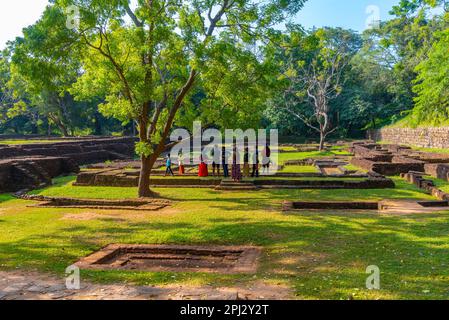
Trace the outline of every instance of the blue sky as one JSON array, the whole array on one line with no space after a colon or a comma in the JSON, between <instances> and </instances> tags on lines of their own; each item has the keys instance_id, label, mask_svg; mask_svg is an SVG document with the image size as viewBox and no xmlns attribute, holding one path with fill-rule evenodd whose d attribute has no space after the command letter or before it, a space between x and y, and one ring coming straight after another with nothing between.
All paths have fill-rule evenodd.
<instances>
[{"instance_id":1,"label":"blue sky","mask_svg":"<svg viewBox=\"0 0 449 320\"><path fill-rule=\"evenodd\" d=\"M296 21L308 28L326 26L338 26L346 28L350 28L359 31L365 30L366 20L372 20L371 16L373 12L377 16L376 12L378 7L380 19L384 20L388 19L388 13L392 6L400 0L308 0L303 10L298 16ZM5 0L0 5L0 48L3 48L8 40L13 40L16 36L20 36L22 28L34 23L40 16L48 2L47 0ZM375 6L375 10L370 14L366 13L368 6Z\"/></svg>"},{"instance_id":2,"label":"blue sky","mask_svg":"<svg viewBox=\"0 0 449 320\"><path fill-rule=\"evenodd\" d=\"M382 20L390 19L389 12L393 6L400 2L397 0L308 0L304 8L299 14L296 21L308 28L327 26L341 27L358 31L363 31L366 27L367 21L372 23L373 17L378 17Z\"/></svg>"}]
</instances>

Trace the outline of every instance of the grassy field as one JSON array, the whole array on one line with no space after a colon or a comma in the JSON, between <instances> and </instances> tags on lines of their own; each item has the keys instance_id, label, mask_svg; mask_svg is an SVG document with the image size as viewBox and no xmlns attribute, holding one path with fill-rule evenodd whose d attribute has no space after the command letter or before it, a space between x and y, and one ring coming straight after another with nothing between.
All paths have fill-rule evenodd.
<instances>
[{"instance_id":1,"label":"grassy field","mask_svg":"<svg viewBox=\"0 0 449 320\"><path fill-rule=\"evenodd\" d=\"M431 199L428 195L395 177L397 188L380 190L268 190L249 193L221 192L210 189L156 189L161 195L174 201L174 206L159 212L138 213L74 209L29 208L29 203L4 195L0 196L0 269L35 269L62 275L67 266L107 244L112 243L259 245L265 249L257 275L228 275L195 273L143 272L118 272L82 271L82 278L103 282L122 282L140 284L186 284L237 285L262 280L270 283L285 284L294 289L297 299L449 299L449 213L403 216L378 215L373 213L319 212L282 213L281 206L282 200L374 200L386 198L397 199ZM73 187L74 176L56 179L54 186L33 192L40 195L114 199L135 197L137 188ZM366 277L365 270L368 265L378 265L381 271L381 291L364 290Z\"/></svg>"},{"instance_id":2,"label":"grassy field","mask_svg":"<svg viewBox=\"0 0 449 320\"><path fill-rule=\"evenodd\" d=\"M428 148L413 146L411 146L412 150L420 151L424 152L435 153L449 154L449 149L435 148ZM385 141L379 141L378 144L392 144L391 142Z\"/></svg>"},{"instance_id":3,"label":"grassy field","mask_svg":"<svg viewBox=\"0 0 449 320\"><path fill-rule=\"evenodd\" d=\"M29 139L31 140L0 140L0 145L14 145L33 144L39 144L52 143L63 142L67 142L67 140L35 140Z\"/></svg>"},{"instance_id":4,"label":"grassy field","mask_svg":"<svg viewBox=\"0 0 449 320\"><path fill-rule=\"evenodd\" d=\"M425 178L432 180L439 189L447 193L449 193L449 182L445 180L439 179L429 176L428 176Z\"/></svg>"},{"instance_id":5,"label":"grassy field","mask_svg":"<svg viewBox=\"0 0 449 320\"><path fill-rule=\"evenodd\" d=\"M449 154L449 149L431 148L413 147L414 150L426 152L435 153Z\"/></svg>"},{"instance_id":6,"label":"grassy field","mask_svg":"<svg viewBox=\"0 0 449 320\"><path fill-rule=\"evenodd\" d=\"M301 152L300 152L279 153L278 158L279 165L280 164L285 164L283 163L289 160L300 160L309 158L326 157L332 157L338 155L350 155L350 153L344 150L335 149L337 150L319 152L321 151Z\"/></svg>"}]
</instances>

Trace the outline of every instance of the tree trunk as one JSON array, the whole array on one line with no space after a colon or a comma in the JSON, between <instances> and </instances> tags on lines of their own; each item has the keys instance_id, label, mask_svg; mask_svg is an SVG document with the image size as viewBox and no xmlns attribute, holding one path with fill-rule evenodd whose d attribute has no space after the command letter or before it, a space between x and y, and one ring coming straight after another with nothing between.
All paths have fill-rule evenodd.
<instances>
[{"instance_id":1,"label":"tree trunk","mask_svg":"<svg viewBox=\"0 0 449 320\"><path fill-rule=\"evenodd\" d=\"M156 152L149 156L141 155L141 166L139 178L138 195L141 198L145 198L154 197L156 194L150 190L150 177L153 166L156 161L159 154ZM143 103L142 115L139 120L139 138L140 142L147 143L151 144L151 141L147 135L148 127L148 115L150 107L150 102ZM132 121L133 128L135 127Z\"/></svg>"},{"instance_id":2,"label":"tree trunk","mask_svg":"<svg viewBox=\"0 0 449 320\"><path fill-rule=\"evenodd\" d=\"M102 135L102 127L100 114L97 112L94 113L95 129L95 135L100 136Z\"/></svg>"},{"instance_id":3,"label":"tree trunk","mask_svg":"<svg viewBox=\"0 0 449 320\"><path fill-rule=\"evenodd\" d=\"M141 157L141 166L139 179L138 194L140 198L149 197L151 197L155 195L153 193L150 189L150 177L153 164L152 163L151 157L147 157L143 155Z\"/></svg>"},{"instance_id":4,"label":"tree trunk","mask_svg":"<svg viewBox=\"0 0 449 320\"><path fill-rule=\"evenodd\" d=\"M63 124L62 122L58 121L57 125L60 129L61 130L64 137L69 137L70 135L67 128Z\"/></svg>"},{"instance_id":5,"label":"tree trunk","mask_svg":"<svg viewBox=\"0 0 449 320\"><path fill-rule=\"evenodd\" d=\"M70 136L68 131L66 127L63 123L57 116L53 115L50 114L49 117L61 131L64 137L68 137Z\"/></svg>"},{"instance_id":6,"label":"tree trunk","mask_svg":"<svg viewBox=\"0 0 449 320\"><path fill-rule=\"evenodd\" d=\"M326 137L325 133L322 130L320 133L320 140L319 151L323 151L324 150L324 146Z\"/></svg>"}]
</instances>

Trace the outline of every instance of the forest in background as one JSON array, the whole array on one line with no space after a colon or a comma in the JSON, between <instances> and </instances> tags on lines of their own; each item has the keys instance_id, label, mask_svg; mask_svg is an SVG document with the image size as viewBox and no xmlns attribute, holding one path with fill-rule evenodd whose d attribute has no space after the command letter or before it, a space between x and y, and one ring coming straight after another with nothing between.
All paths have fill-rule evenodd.
<instances>
[{"instance_id":1,"label":"forest in background","mask_svg":"<svg viewBox=\"0 0 449 320\"><path fill-rule=\"evenodd\" d=\"M338 28L304 30L302 26L290 23L282 31L273 28L256 37L249 28L243 39L234 39L232 34L221 33L222 41L209 55L221 55L207 66L198 80L183 102L183 107L174 119L174 126L189 127L193 120L201 120L204 126L213 126L219 128L278 128L282 136L319 137L320 131L325 137L342 138L361 137L367 129L389 126L436 126L449 125L449 13L431 14L433 6L444 7L444 1L430 0L404 0L391 9L394 18L368 30L362 34ZM123 102L112 95L108 87L119 84L106 82L103 76L108 72L106 65L78 43L69 29L59 28L57 33L54 25L65 23L66 17L58 6L50 6L36 24L24 29L24 36L10 42L0 55L0 134L51 134L68 136L137 134L139 126L134 117L127 112ZM184 77L183 70L158 70L175 79ZM184 57L171 54L166 57L182 66ZM132 44L131 34L122 34L127 39L120 44L126 47ZM173 52L184 50L173 40ZM321 106L314 104L317 98L326 100ZM134 57L124 47L122 56ZM298 11L304 1L296 1ZM125 72L133 73L132 67ZM165 85L174 85L175 80ZM115 32L125 32L116 28Z\"/></svg>"}]
</instances>

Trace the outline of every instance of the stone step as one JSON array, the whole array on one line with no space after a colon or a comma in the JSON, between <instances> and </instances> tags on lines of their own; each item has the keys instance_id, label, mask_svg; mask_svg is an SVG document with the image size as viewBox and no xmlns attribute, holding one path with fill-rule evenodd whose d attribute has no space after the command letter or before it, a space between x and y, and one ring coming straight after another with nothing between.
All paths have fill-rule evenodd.
<instances>
[{"instance_id":1,"label":"stone step","mask_svg":"<svg viewBox=\"0 0 449 320\"><path fill-rule=\"evenodd\" d=\"M252 182L240 182L226 181L222 181L221 184L223 186L254 186L254 183Z\"/></svg>"},{"instance_id":2,"label":"stone step","mask_svg":"<svg viewBox=\"0 0 449 320\"><path fill-rule=\"evenodd\" d=\"M260 189L255 186L256 185L248 186L226 186L220 185L216 187L215 190L226 191L252 191Z\"/></svg>"}]
</instances>

